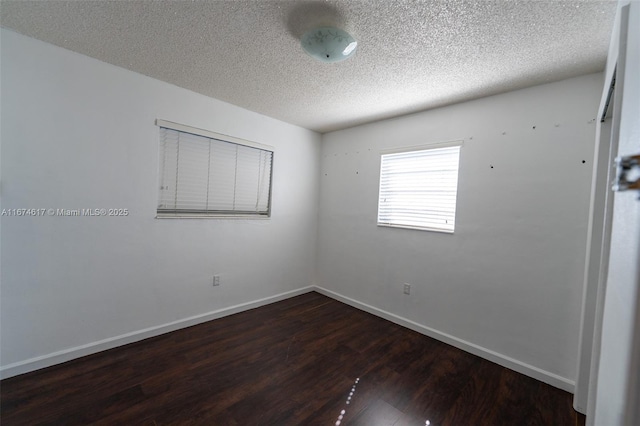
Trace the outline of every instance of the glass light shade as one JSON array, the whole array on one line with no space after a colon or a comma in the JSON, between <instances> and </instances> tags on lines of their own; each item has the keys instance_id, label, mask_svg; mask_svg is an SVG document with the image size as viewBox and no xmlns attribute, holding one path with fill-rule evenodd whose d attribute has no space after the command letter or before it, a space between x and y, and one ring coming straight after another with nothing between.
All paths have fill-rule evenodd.
<instances>
[{"instance_id":1,"label":"glass light shade","mask_svg":"<svg viewBox=\"0 0 640 426\"><path fill-rule=\"evenodd\" d=\"M333 27L319 27L309 31L302 36L301 43L305 51L311 56L323 62L329 63L341 61L348 58L354 54L357 46L357 41L346 32L340 29Z\"/></svg>"}]
</instances>

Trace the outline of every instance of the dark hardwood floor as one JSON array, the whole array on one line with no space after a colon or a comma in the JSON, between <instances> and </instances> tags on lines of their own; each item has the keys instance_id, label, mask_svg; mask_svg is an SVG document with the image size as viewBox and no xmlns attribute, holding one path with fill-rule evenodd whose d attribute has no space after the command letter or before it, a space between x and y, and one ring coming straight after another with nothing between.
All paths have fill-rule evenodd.
<instances>
[{"instance_id":1,"label":"dark hardwood floor","mask_svg":"<svg viewBox=\"0 0 640 426\"><path fill-rule=\"evenodd\" d=\"M570 394L316 293L309 293L280 302L5 380L0 383L1 425L152 425L185 424L218 425L312 425L396 425L459 425L575 425L585 422L573 409Z\"/></svg>"}]
</instances>

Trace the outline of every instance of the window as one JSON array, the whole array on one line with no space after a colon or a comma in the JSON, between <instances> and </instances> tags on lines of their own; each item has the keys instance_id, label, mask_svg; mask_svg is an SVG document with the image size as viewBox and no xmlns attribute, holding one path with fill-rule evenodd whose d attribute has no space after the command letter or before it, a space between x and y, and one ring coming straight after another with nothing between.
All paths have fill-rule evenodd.
<instances>
[{"instance_id":1,"label":"window","mask_svg":"<svg viewBox=\"0 0 640 426\"><path fill-rule=\"evenodd\" d=\"M245 216L268 217L270 213L271 176L273 156L273 151L267 147L250 142L157 119L157 124L160 128L159 191L157 217L190 217Z\"/></svg>"},{"instance_id":2,"label":"window","mask_svg":"<svg viewBox=\"0 0 640 426\"><path fill-rule=\"evenodd\" d=\"M378 212L378 225L436 231L454 233L459 157L461 142L435 145L431 147L408 151L388 153L381 156L381 165Z\"/></svg>"}]
</instances>

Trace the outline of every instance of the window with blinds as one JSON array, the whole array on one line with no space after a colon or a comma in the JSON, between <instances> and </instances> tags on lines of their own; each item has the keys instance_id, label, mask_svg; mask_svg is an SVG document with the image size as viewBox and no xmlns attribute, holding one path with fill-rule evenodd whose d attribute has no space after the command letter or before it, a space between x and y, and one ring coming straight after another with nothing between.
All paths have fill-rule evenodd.
<instances>
[{"instance_id":1,"label":"window with blinds","mask_svg":"<svg viewBox=\"0 0 640 426\"><path fill-rule=\"evenodd\" d=\"M454 233L455 223L460 143L430 148L381 155L381 165L378 214L378 225Z\"/></svg>"},{"instance_id":2,"label":"window with blinds","mask_svg":"<svg viewBox=\"0 0 640 426\"><path fill-rule=\"evenodd\" d=\"M160 128L159 189L157 213L159 217L269 216L273 151L249 142L202 130L159 120L156 122Z\"/></svg>"}]
</instances>

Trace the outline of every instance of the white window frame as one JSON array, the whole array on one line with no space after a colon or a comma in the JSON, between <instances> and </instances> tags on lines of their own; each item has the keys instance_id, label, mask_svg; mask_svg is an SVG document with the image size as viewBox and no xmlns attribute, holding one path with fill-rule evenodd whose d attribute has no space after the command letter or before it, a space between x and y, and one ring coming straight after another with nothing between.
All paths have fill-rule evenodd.
<instances>
[{"instance_id":1,"label":"white window frame","mask_svg":"<svg viewBox=\"0 0 640 426\"><path fill-rule=\"evenodd\" d=\"M455 230L455 221L458 198L458 184L460 164L460 159L463 145L463 141L451 141L447 142L434 143L388 150L380 151L380 175L378 199L378 206L377 225L383 227L401 228L446 233L453 234ZM455 176L455 187L452 191L451 185L446 189L453 192L454 199L452 216L444 219L450 223L442 224L442 226L432 223L428 226L415 224L419 221L413 222L392 217L388 212L384 212L385 206L388 210L389 205L384 205L385 200L382 198L385 194L389 195L389 176L385 174L383 168L385 164L385 156L387 156L387 165L395 154L405 154L414 152L429 151L444 148L451 148L458 147L457 164ZM442 210L451 210L450 205ZM406 206L399 205L400 209ZM423 223L428 221L424 219Z\"/></svg>"},{"instance_id":2,"label":"white window frame","mask_svg":"<svg viewBox=\"0 0 640 426\"><path fill-rule=\"evenodd\" d=\"M273 169L274 156L274 148L271 146L246 140L231 136L222 134L161 119L157 119L156 124L158 127L207 138L211 140L220 141L244 147L254 148L271 153L271 160L268 179L268 184L267 207L266 212L235 212L231 210L218 211L212 210L181 210L177 212L170 209L163 209L160 207L162 178L163 169L164 165L160 161L158 167L158 201L156 211L156 218L160 219L187 218L222 218L245 219L267 219L271 217L272 197ZM162 153L159 149L159 159L162 160Z\"/></svg>"}]
</instances>

